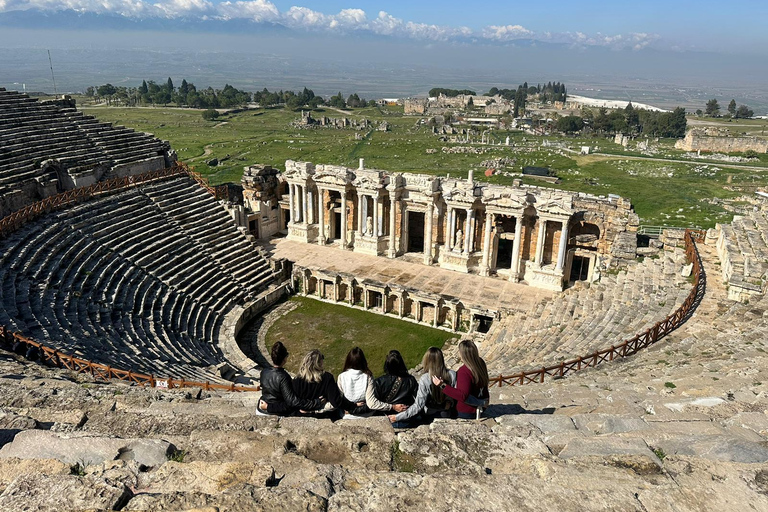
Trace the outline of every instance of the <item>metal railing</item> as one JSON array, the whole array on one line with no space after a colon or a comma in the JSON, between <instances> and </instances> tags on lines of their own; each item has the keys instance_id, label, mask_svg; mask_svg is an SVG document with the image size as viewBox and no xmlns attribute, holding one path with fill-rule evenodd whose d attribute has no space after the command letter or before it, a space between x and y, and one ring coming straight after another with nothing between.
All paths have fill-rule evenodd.
<instances>
[{"instance_id":1,"label":"metal railing","mask_svg":"<svg viewBox=\"0 0 768 512\"><path fill-rule=\"evenodd\" d=\"M701 301L704 295L706 287L706 276L695 241L704 241L705 231L685 230L685 248L688 261L693 263L692 274L694 281L691 291L681 306L673 313L643 332L616 345L600 350L588 355L535 370L525 371L506 376L501 375L490 379L489 386L518 385L533 383L543 383L547 377L560 378L577 371L611 361L617 358L630 356L642 349L655 343L682 325L689 318Z\"/></svg>"}]
</instances>

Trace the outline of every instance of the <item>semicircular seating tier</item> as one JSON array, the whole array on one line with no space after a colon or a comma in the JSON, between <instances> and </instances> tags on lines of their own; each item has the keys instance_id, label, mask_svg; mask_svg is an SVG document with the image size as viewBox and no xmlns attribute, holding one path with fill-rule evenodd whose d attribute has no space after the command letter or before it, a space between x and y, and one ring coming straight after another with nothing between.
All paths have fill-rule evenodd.
<instances>
[{"instance_id":1,"label":"semicircular seating tier","mask_svg":"<svg viewBox=\"0 0 768 512\"><path fill-rule=\"evenodd\" d=\"M216 343L226 313L252 299L276 280L268 262L237 228L220 205L188 176L156 182L40 217L0 242L0 324L54 348L82 358L128 370L191 380L218 380L213 373L217 364L227 361Z\"/></svg>"},{"instance_id":2,"label":"semicircular seating tier","mask_svg":"<svg viewBox=\"0 0 768 512\"><path fill-rule=\"evenodd\" d=\"M74 101L66 97L60 100L41 102L24 94L0 88L0 215L4 216L32 202L75 187L90 185L101 180L170 167L175 157L168 143L148 134L102 122L77 110Z\"/></svg>"},{"instance_id":3,"label":"semicircular seating tier","mask_svg":"<svg viewBox=\"0 0 768 512\"><path fill-rule=\"evenodd\" d=\"M601 275L600 281L571 288L552 299L535 304L526 312L515 312L495 323L482 345L482 356L486 359L491 375L536 369L585 356L619 343L642 332L673 313L685 300L691 289L691 284L679 272L685 263L685 253L680 248L673 251L661 251L658 258L646 258L642 261L628 263L625 269Z\"/></svg>"}]
</instances>

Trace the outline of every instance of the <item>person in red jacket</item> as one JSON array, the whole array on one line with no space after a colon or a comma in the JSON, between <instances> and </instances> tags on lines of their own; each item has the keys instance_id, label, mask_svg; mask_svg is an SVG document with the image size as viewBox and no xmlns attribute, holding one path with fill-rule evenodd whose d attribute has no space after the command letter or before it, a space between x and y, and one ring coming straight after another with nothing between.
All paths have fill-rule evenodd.
<instances>
[{"instance_id":1,"label":"person in red jacket","mask_svg":"<svg viewBox=\"0 0 768 512\"><path fill-rule=\"evenodd\" d=\"M489 378L486 364L483 359L479 356L477 348L472 340L464 340L458 346L459 355L463 364L458 370L455 388L451 386L436 376L432 376L433 383L441 388L444 394L457 402L456 409L460 419L473 419L477 417L477 409L476 404L489 398L488 384ZM469 405L468 401L475 405Z\"/></svg>"}]
</instances>

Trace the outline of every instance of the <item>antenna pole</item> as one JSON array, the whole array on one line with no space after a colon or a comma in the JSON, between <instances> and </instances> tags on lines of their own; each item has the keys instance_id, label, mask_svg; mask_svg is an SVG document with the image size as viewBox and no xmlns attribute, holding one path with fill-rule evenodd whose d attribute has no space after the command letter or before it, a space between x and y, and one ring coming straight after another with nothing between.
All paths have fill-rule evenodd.
<instances>
[{"instance_id":1,"label":"antenna pole","mask_svg":"<svg viewBox=\"0 0 768 512\"><path fill-rule=\"evenodd\" d=\"M57 89L56 87L54 74L53 70L51 57L50 50L47 50L49 59L49 63L51 71L52 78L54 89L54 94L57 95Z\"/></svg>"}]
</instances>

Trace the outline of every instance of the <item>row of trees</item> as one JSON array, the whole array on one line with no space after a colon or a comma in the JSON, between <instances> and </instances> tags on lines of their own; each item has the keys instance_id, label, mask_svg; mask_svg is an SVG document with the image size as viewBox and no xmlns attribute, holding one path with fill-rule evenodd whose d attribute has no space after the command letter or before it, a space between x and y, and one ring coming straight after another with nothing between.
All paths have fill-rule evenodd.
<instances>
[{"instance_id":1,"label":"row of trees","mask_svg":"<svg viewBox=\"0 0 768 512\"><path fill-rule=\"evenodd\" d=\"M558 130L567 133L574 133L587 127L594 132L604 134L614 134L621 133L629 135L645 135L655 137L661 137L680 138L685 136L687 125L685 109L681 107L676 108L673 112L660 112L634 108L630 102L625 109L619 109L608 112L606 108L601 108L596 111L584 108L581 116L566 116L559 119L555 125Z\"/></svg>"},{"instance_id":2,"label":"row of trees","mask_svg":"<svg viewBox=\"0 0 768 512\"><path fill-rule=\"evenodd\" d=\"M198 90L194 84L183 79L179 87L175 87L170 76L166 82L158 83L152 80L144 80L139 87L133 87L115 86L109 83L86 89L86 96L92 97L99 101L104 101L109 105L137 106L142 105L164 105L173 104L197 108L230 108L245 105L251 101L252 95L245 91L239 90L230 85L226 84L223 89L214 89L210 87Z\"/></svg>"},{"instance_id":3,"label":"row of trees","mask_svg":"<svg viewBox=\"0 0 768 512\"><path fill-rule=\"evenodd\" d=\"M356 94L349 95L346 101L340 92L326 101L311 90L305 87L299 92L281 90L272 92L265 88L261 91L253 93L237 89L227 83L222 90L209 87L198 91L194 84L183 79L179 87L175 87L170 77L163 84L144 80L139 88L125 87L108 84L87 88L86 95L100 101L104 101L109 105L135 106L144 105L173 105L207 109L240 107L252 102L258 103L263 106L273 106L282 105L292 109L303 107L315 108L325 105L341 108L355 108L376 105L373 100L367 101Z\"/></svg>"},{"instance_id":4,"label":"row of trees","mask_svg":"<svg viewBox=\"0 0 768 512\"><path fill-rule=\"evenodd\" d=\"M521 93L525 96L536 96L537 100L543 103L548 102L560 101L565 102L567 95L567 90L565 84L549 82L545 85L539 84L530 87L526 81L516 89L500 89L496 87L491 88L485 95L490 96L500 95L509 101L514 101Z\"/></svg>"},{"instance_id":5,"label":"row of trees","mask_svg":"<svg viewBox=\"0 0 768 512\"><path fill-rule=\"evenodd\" d=\"M448 97L455 97L461 95L468 95L472 96L476 95L476 92L471 90L466 89L460 90L456 89L440 88L431 88L428 94L431 97L437 97L441 95L441 94Z\"/></svg>"},{"instance_id":6,"label":"row of trees","mask_svg":"<svg viewBox=\"0 0 768 512\"><path fill-rule=\"evenodd\" d=\"M754 116L754 111L745 105L738 106L733 98L729 103L727 109L727 114L724 114L724 117L739 119L740 118L750 118ZM705 112L702 113L701 109L697 110L696 114L700 116L704 114L711 117L721 117L720 110L720 106L717 99L714 98L707 101L705 108Z\"/></svg>"}]
</instances>

